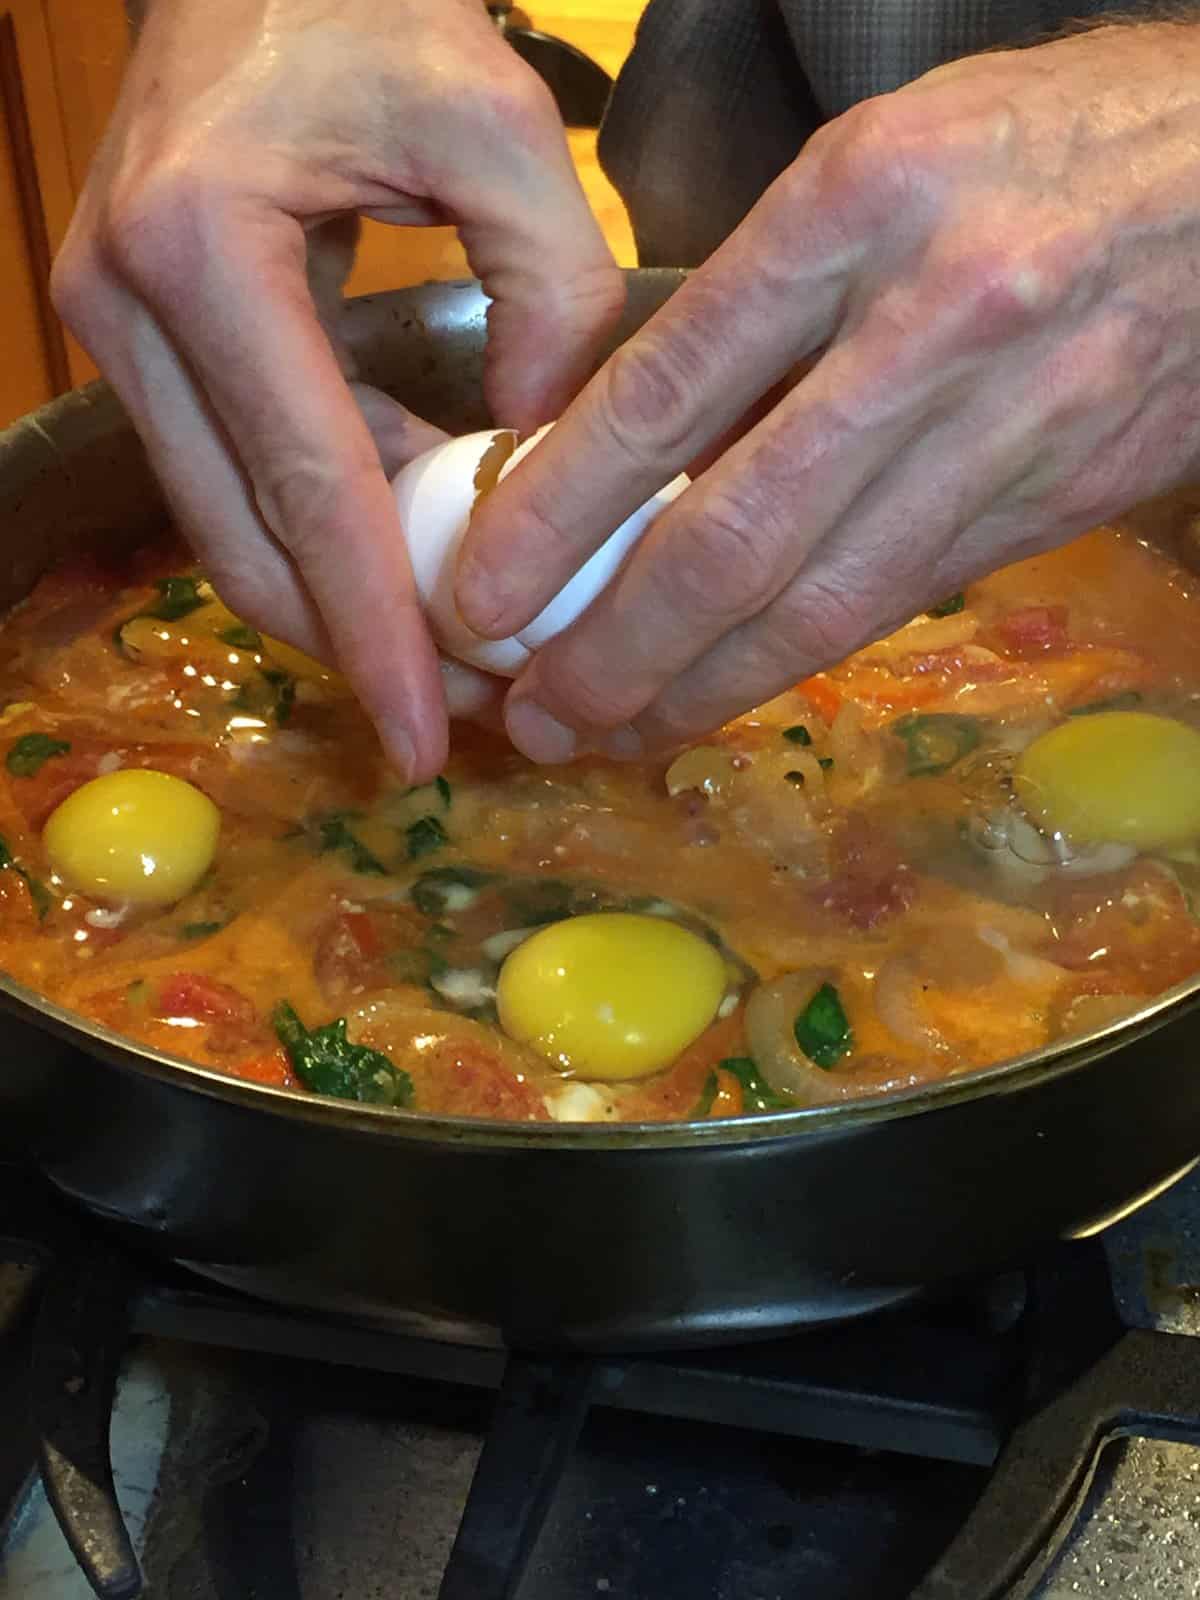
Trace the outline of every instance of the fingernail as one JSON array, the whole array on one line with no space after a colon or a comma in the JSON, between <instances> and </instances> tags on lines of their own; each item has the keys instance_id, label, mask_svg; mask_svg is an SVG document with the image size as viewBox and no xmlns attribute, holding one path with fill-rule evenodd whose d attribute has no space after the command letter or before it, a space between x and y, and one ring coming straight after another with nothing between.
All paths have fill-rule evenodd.
<instances>
[{"instance_id":1,"label":"fingernail","mask_svg":"<svg viewBox=\"0 0 1200 1600\"><path fill-rule=\"evenodd\" d=\"M577 753L578 741L574 731L560 723L533 700L522 700L510 704L506 710L505 720L510 739L521 752L534 761L549 764L558 764L570 761Z\"/></svg>"},{"instance_id":2,"label":"fingernail","mask_svg":"<svg viewBox=\"0 0 1200 1600\"><path fill-rule=\"evenodd\" d=\"M387 727L380 730L381 739L389 761L405 784L411 783L415 764L415 746L406 729L402 727Z\"/></svg>"},{"instance_id":3,"label":"fingernail","mask_svg":"<svg viewBox=\"0 0 1200 1600\"><path fill-rule=\"evenodd\" d=\"M589 748L596 753L616 759L634 759L644 754L644 742L641 736L631 724L626 724L593 736L589 741Z\"/></svg>"}]
</instances>

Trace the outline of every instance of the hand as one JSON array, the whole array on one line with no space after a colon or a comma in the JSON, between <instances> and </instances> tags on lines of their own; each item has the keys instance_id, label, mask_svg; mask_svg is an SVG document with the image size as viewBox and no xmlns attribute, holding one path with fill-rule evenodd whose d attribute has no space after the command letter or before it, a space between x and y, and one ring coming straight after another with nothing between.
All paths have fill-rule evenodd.
<instances>
[{"instance_id":1,"label":"hand","mask_svg":"<svg viewBox=\"0 0 1200 1600\"><path fill-rule=\"evenodd\" d=\"M360 213L393 223L455 223L490 297L487 397L499 420L525 429L554 415L587 372L593 340L609 327L623 300L621 280L577 181L551 96L497 35L478 0L159 0L152 8L120 101L53 276L57 307L109 377L141 433L179 519L223 598L250 621L342 666L374 720L393 761L415 781L435 773L446 755L446 712L437 660L419 611L386 475L438 436L380 393L351 388L332 324Z\"/></svg>"},{"instance_id":2,"label":"hand","mask_svg":"<svg viewBox=\"0 0 1200 1600\"><path fill-rule=\"evenodd\" d=\"M459 606L477 631L503 637L525 624L633 508L705 450L803 357L819 359L664 515L612 585L575 626L540 652L511 691L505 716L512 739L535 760L561 760L588 743L621 755L668 746L718 725L880 636L983 572L1061 542L1193 472L1200 443L1200 24L1114 25L1032 49L968 59L857 109L820 131L729 240L589 383L554 431L481 507L459 565Z\"/></svg>"}]
</instances>

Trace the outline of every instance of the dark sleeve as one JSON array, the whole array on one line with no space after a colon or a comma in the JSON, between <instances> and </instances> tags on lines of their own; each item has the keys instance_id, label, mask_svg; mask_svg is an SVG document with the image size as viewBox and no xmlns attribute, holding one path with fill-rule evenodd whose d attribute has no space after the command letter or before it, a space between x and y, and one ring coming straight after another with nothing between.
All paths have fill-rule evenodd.
<instances>
[{"instance_id":1,"label":"dark sleeve","mask_svg":"<svg viewBox=\"0 0 1200 1600\"><path fill-rule=\"evenodd\" d=\"M627 204L643 266L693 266L699 264L737 224L819 124L866 98L896 89L938 65L989 47L1032 43L1061 27L1066 20L1148 9L1147 0L943 0L649 0L634 48L614 90L599 145L601 164Z\"/></svg>"}]
</instances>

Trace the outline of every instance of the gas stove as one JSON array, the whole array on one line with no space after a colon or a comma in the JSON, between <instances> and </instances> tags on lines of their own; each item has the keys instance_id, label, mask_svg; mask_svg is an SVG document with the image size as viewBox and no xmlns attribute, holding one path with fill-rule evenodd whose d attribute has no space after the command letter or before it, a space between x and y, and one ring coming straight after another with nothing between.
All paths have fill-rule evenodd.
<instances>
[{"instance_id":1,"label":"gas stove","mask_svg":"<svg viewBox=\"0 0 1200 1600\"><path fill-rule=\"evenodd\" d=\"M1200 1596L1200 1284L1200 1172L1099 1238L1057 1246L1019 1273L953 1288L908 1309L756 1345L653 1357L565 1356L453 1347L266 1305L132 1254L56 1200L34 1175L0 1167L0 1600L124 1600L141 1592L153 1600L672 1600L777 1600L811 1594L825 1600L1092 1600L1121 1587L1130 1598Z\"/></svg>"}]
</instances>

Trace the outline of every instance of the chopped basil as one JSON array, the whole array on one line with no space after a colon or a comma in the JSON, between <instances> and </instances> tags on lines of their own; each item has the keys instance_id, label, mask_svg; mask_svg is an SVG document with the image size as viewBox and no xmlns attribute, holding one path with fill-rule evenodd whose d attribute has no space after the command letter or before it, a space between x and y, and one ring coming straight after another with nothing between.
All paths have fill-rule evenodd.
<instances>
[{"instance_id":1,"label":"chopped basil","mask_svg":"<svg viewBox=\"0 0 1200 1600\"><path fill-rule=\"evenodd\" d=\"M296 693L295 680L287 673L278 669L260 668L261 675L273 690L272 714L277 725L282 727L290 720Z\"/></svg>"},{"instance_id":2,"label":"chopped basil","mask_svg":"<svg viewBox=\"0 0 1200 1600\"><path fill-rule=\"evenodd\" d=\"M544 925L568 918L575 912L578 896L577 888L564 880L548 878L515 880L504 893L511 926L524 928Z\"/></svg>"},{"instance_id":3,"label":"chopped basil","mask_svg":"<svg viewBox=\"0 0 1200 1600\"><path fill-rule=\"evenodd\" d=\"M1142 704L1143 696L1136 691L1130 690L1105 700L1091 702L1069 710L1068 715L1072 717L1082 716L1112 711L1132 709Z\"/></svg>"},{"instance_id":4,"label":"chopped basil","mask_svg":"<svg viewBox=\"0 0 1200 1600\"><path fill-rule=\"evenodd\" d=\"M450 841L442 824L436 817L430 815L418 819L405 830L407 856L409 860L416 860L435 852Z\"/></svg>"},{"instance_id":5,"label":"chopped basil","mask_svg":"<svg viewBox=\"0 0 1200 1600\"><path fill-rule=\"evenodd\" d=\"M794 1033L797 1043L814 1065L828 1071L854 1047L853 1034L839 995L835 987L827 982L821 985L794 1023Z\"/></svg>"},{"instance_id":6,"label":"chopped basil","mask_svg":"<svg viewBox=\"0 0 1200 1600\"><path fill-rule=\"evenodd\" d=\"M443 775L438 775L434 781L434 786L441 797L445 807L449 809L452 799L452 790L448 781Z\"/></svg>"},{"instance_id":7,"label":"chopped basil","mask_svg":"<svg viewBox=\"0 0 1200 1600\"><path fill-rule=\"evenodd\" d=\"M699 1097L690 1114L690 1119L695 1120L708 1117L715 1102L719 1089L719 1081L717 1073L714 1069L707 1074Z\"/></svg>"},{"instance_id":8,"label":"chopped basil","mask_svg":"<svg viewBox=\"0 0 1200 1600\"><path fill-rule=\"evenodd\" d=\"M174 621L183 618L208 603L208 597L199 592L200 579L189 576L173 576L155 581L155 587L161 596L157 603L146 608L142 615L165 621Z\"/></svg>"},{"instance_id":9,"label":"chopped basil","mask_svg":"<svg viewBox=\"0 0 1200 1600\"><path fill-rule=\"evenodd\" d=\"M828 757L818 757L818 765L823 771L827 771L833 768L834 764L834 758Z\"/></svg>"},{"instance_id":10,"label":"chopped basil","mask_svg":"<svg viewBox=\"0 0 1200 1600\"><path fill-rule=\"evenodd\" d=\"M290 1003L284 1000L274 1010L272 1021L277 1036L286 1051L296 1075L306 1087L318 1094L370 1104L402 1106L412 1103L412 1079L383 1053L348 1041L346 1018L339 1018L313 1030L307 1029Z\"/></svg>"},{"instance_id":11,"label":"chopped basil","mask_svg":"<svg viewBox=\"0 0 1200 1600\"><path fill-rule=\"evenodd\" d=\"M0 835L0 869L11 868L24 880L28 888L33 905L41 922L55 901L46 886L15 859L6 840Z\"/></svg>"},{"instance_id":12,"label":"chopped basil","mask_svg":"<svg viewBox=\"0 0 1200 1600\"><path fill-rule=\"evenodd\" d=\"M318 821L319 847L321 854L336 851L344 854L355 872L364 875L386 875L388 869L356 836L348 824L354 817L355 813L334 813Z\"/></svg>"},{"instance_id":13,"label":"chopped basil","mask_svg":"<svg viewBox=\"0 0 1200 1600\"><path fill-rule=\"evenodd\" d=\"M19 777L32 777L38 772L47 760L67 753L71 747L69 742L57 739L43 733L33 732L21 736L11 745L6 757L6 767L10 774Z\"/></svg>"},{"instance_id":14,"label":"chopped basil","mask_svg":"<svg viewBox=\"0 0 1200 1600\"><path fill-rule=\"evenodd\" d=\"M783 730L783 738L791 743L805 747L812 745L812 739L807 727L798 723Z\"/></svg>"},{"instance_id":15,"label":"chopped basil","mask_svg":"<svg viewBox=\"0 0 1200 1600\"><path fill-rule=\"evenodd\" d=\"M220 632L217 636L221 641L236 649L256 651L262 647L262 637L257 630L243 623L238 623Z\"/></svg>"},{"instance_id":16,"label":"chopped basil","mask_svg":"<svg viewBox=\"0 0 1200 1600\"><path fill-rule=\"evenodd\" d=\"M719 1069L731 1073L742 1087L744 1108L753 1111L764 1111L788 1108L795 1104L792 1099L775 1091L761 1076L754 1061L747 1057L723 1058L719 1063Z\"/></svg>"},{"instance_id":17,"label":"chopped basil","mask_svg":"<svg viewBox=\"0 0 1200 1600\"><path fill-rule=\"evenodd\" d=\"M910 714L892 725L892 730L904 743L907 753L907 771L909 776L936 775L946 772L978 745L980 738L980 724L977 718L953 714Z\"/></svg>"},{"instance_id":18,"label":"chopped basil","mask_svg":"<svg viewBox=\"0 0 1200 1600\"><path fill-rule=\"evenodd\" d=\"M184 939L195 940L206 938L220 931L226 924L219 921L198 921L183 924L179 931L179 936Z\"/></svg>"},{"instance_id":19,"label":"chopped basil","mask_svg":"<svg viewBox=\"0 0 1200 1600\"><path fill-rule=\"evenodd\" d=\"M495 874L465 865L435 867L422 874L411 887L410 896L416 909L427 917L437 920L448 914L467 909L473 902L481 889L495 880Z\"/></svg>"},{"instance_id":20,"label":"chopped basil","mask_svg":"<svg viewBox=\"0 0 1200 1600\"><path fill-rule=\"evenodd\" d=\"M959 592L948 597L940 603L929 609L927 615L932 618L946 617L962 611L965 605L965 593Z\"/></svg>"},{"instance_id":21,"label":"chopped basil","mask_svg":"<svg viewBox=\"0 0 1200 1600\"><path fill-rule=\"evenodd\" d=\"M788 771L784 774L785 780L797 786L802 786L805 782L805 776L803 772L794 769Z\"/></svg>"}]
</instances>

